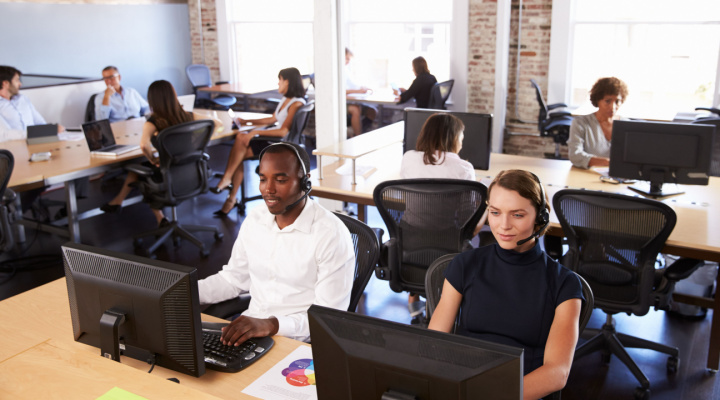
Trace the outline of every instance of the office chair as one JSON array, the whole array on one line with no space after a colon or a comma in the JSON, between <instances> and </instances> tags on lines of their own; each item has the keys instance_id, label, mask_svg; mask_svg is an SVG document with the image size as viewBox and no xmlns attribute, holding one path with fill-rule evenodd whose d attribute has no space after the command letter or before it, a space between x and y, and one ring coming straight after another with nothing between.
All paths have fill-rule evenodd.
<instances>
[{"instance_id":1,"label":"office chair","mask_svg":"<svg viewBox=\"0 0 720 400\"><path fill-rule=\"evenodd\" d=\"M208 87L212 86L211 74L209 68L203 64L192 64L186 67L186 74L192 85L196 98L195 107L213 108L217 107L221 109L226 110L236 103L237 99L233 96L221 94L213 97L208 93L198 91L199 88ZM227 81L214 82L217 85L228 83Z\"/></svg>"},{"instance_id":2,"label":"office chair","mask_svg":"<svg viewBox=\"0 0 720 400\"><path fill-rule=\"evenodd\" d=\"M454 84L454 80L450 78L450 80L442 82L437 83L432 87L430 97L430 101L428 107L430 109L446 110L445 104L449 97L451 93Z\"/></svg>"},{"instance_id":3,"label":"office chair","mask_svg":"<svg viewBox=\"0 0 720 400\"><path fill-rule=\"evenodd\" d=\"M709 111L711 114L711 116L700 118L699 119L699 120L708 119L720 119L720 109L716 108L708 107L697 107L694 109L700 111L698 110Z\"/></svg>"},{"instance_id":4,"label":"office chair","mask_svg":"<svg viewBox=\"0 0 720 400\"><path fill-rule=\"evenodd\" d=\"M205 150L214 130L214 122L210 120L198 120L180 124L164 129L157 136L157 148L159 155L162 178L159 183L152 178L153 172L150 168L140 165L130 165L125 168L140 175L137 186L143 195L144 200L156 208L163 207L172 207L172 219L169 224L140 235L135 236L134 243L137 252L150 257L160 245L172 238L176 245L182 237L200 248L200 256L207 257L209 253L204 244L189 232L192 231L202 231L213 232L216 240L220 240L223 235L216 227L191 225L179 225L176 206L185 200L207 192L209 174L208 161L209 157ZM152 235L160 237L148 248L143 250L141 237Z\"/></svg>"},{"instance_id":5,"label":"office chair","mask_svg":"<svg viewBox=\"0 0 720 400\"><path fill-rule=\"evenodd\" d=\"M374 202L389 232L390 239L382 245L380 265L376 270L376 276L381 279L388 280L392 290L396 292L408 291L425 296L425 274L431 263L444 254L460 252L473 247L469 244L475 228L486 207L487 189L482 183L474 181L447 179L407 179L386 181L376 186L373 195Z\"/></svg>"},{"instance_id":6,"label":"office chair","mask_svg":"<svg viewBox=\"0 0 720 400\"><path fill-rule=\"evenodd\" d=\"M6 252L12 249L15 243L12 230L15 219L15 203L17 199L16 193L7 187L14 168L14 158L10 150L0 149L0 252Z\"/></svg>"},{"instance_id":7,"label":"office chair","mask_svg":"<svg viewBox=\"0 0 720 400\"><path fill-rule=\"evenodd\" d=\"M95 121L95 101L97 94L98 93L91 95L87 104L84 116L84 122L88 122Z\"/></svg>"},{"instance_id":8,"label":"office chair","mask_svg":"<svg viewBox=\"0 0 720 400\"><path fill-rule=\"evenodd\" d=\"M306 128L310 113L314 108L314 101L311 100L297 110L293 118L293 122L286 136L282 138L270 136L261 136L262 130L255 131L261 134L255 137L250 140L250 146L253 150L254 156L243 161L243 162L257 160L261 150L273 143L283 141L298 144L304 147L304 137L302 133ZM237 208L239 215L245 215L245 205L247 202L260 199L263 196L257 195L248 197L246 194L246 178L248 169L246 168L246 174L244 175L242 184L240 190L240 202ZM216 174L215 176L221 176L223 174Z\"/></svg>"},{"instance_id":9,"label":"office chair","mask_svg":"<svg viewBox=\"0 0 720 400\"><path fill-rule=\"evenodd\" d=\"M350 312L355 312L359 302L377 264L380 252L380 243L377 233L371 228L362 222L345 214L335 213L336 216L343 222L350 232L352 239L356 258L354 279L351 294L351 298L348 310ZM381 237L383 233L378 233Z\"/></svg>"},{"instance_id":10,"label":"office chair","mask_svg":"<svg viewBox=\"0 0 720 400\"><path fill-rule=\"evenodd\" d=\"M711 162L710 175L718 177L720 176L720 116L717 118L705 118L696 120L691 123L698 124L715 125L715 133L713 139L713 149L712 153Z\"/></svg>"},{"instance_id":11,"label":"office chair","mask_svg":"<svg viewBox=\"0 0 720 400\"><path fill-rule=\"evenodd\" d=\"M678 370L679 354L678 348L616 332L612 315L621 312L641 316L647 314L650 308L667 309L670 303L675 282L686 278L701 265L702 261L682 258L666 268L655 270L655 263L657 256L676 223L676 213L664 203L653 200L610 193L564 189L553 195L553 207L568 241L569 249L563 259L563 264L583 277L589 284L594 295L595 305L607 314L606 322L593 338L579 346L575 354L576 359L597 350L602 350L602 360L607 363L612 353L628 367L641 385L634 393L637 399L647 399L650 394L648 379L626 351L625 347L645 348L668 354L667 371L672 374Z\"/></svg>"},{"instance_id":12,"label":"office chair","mask_svg":"<svg viewBox=\"0 0 720 400\"><path fill-rule=\"evenodd\" d=\"M566 145L569 138L570 127L573 119L570 113L566 111L552 111L558 108L567 107L565 103L558 103L547 105L543 97L541 89L534 79L529 79L536 92L536 97L539 104L538 123L538 127L541 137L551 136L555 144L555 151L553 154L549 153L544 154L548 158L561 159L560 150L560 145Z\"/></svg>"}]
</instances>

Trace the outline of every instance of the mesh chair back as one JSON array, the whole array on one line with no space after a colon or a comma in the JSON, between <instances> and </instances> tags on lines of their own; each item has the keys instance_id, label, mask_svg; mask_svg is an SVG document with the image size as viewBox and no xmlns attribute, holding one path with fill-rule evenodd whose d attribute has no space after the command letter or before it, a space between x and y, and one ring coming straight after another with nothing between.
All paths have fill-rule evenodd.
<instances>
[{"instance_id":1,"label":"mesh chair back","mask_svg":"<svg viewBox=\"0 0 720 400\"><path fill-rule=\"evenodd\" d=\"M0 149L0 251L8 251L14 244L14 239L11 231L10 212L8 209L9 204L15 199L15 195L7 187L14 168L14 158L11 152L4 149ZM13 196L9 196L10 192Z\"/></svg>"},{"instance_id":2,"label":"mesh chair back","mask_svg":"<svg viewBox=\"0 0 720 400\"><path fill-rule=\"evenodd\" d=\"M390 267L390 286L395 291L409 290L424 295L425 273L431 263L444 254L461 252L469 246L473 231L486 207L487 188L480 182L463 180L443 179L408 179L381 182L375 189L373 196L375 204L389 231L390 238L388 256L388 263Z\"/></svg>"},{"instance_id":3,"label":"mesh chair back","mask_svg":"<svg viewBox=\"0 0 720 400\"><path fill-rule=\"evenodd\" d=\"M209 173L205 151L214 130L214 122L210 120L199 120L179 124L165 129L159 133L157 138L158 150L165 189L164 193L155 193L153 197L161 196L171 205L191 197L207 192L208 188L207 182Z\"/></svg>"},{"instance_id":4,"label":"mesh chair back","mask_svg":"<svg viewBox=\"0 0 720 400\"><path fill-rule=\"evenodd\" d=\"M354 247L356 263L350 303L348 309L349 312L355 312L360 299L366 286L370 279L378 261L380 250L380 245L378 237L371 228L359 220L343 214L336 213L339 219L343 222L350 232Z\"/></svg>"},{"instance_id":5,"label":"mesh chair back","mask_svg":"<svg viewBox=\"0 0 720 400\"><path fill-rule=\"evenodd\" d=\"M0 149L0 199L1 199L9 182L14 166L14 158L12 154L9 150Z\"/></svg>"},{"instance_id":6,"label":"mesh chair back","mask_svg":"<svg viewBox=\"0 0 720 400\"><path fill-rule=\"evenodd\" d=\"M440 300L445 279L444 275L445 271L450 263L458 253L450 253L442 256L435 260L429 267L425 278L426 298L426 316L428 320L432 317L432 315Z\"/></svg>"},{"instance_id":7,"label":"mesh chair back","mask_svg":"<svg viewBox=\"0 0 720 400\"><path fill-rule=\"evenodd\" d=\"M568 240L569 250L562 263L583 277L592 289L596 306L609 313L624 312L645 315L654 302L652 294L655 277L655 260L676 223L676 214L670 207L658 201L609 193L575 190L561 190L552 198L555 212Z\"/></svg>"},{"instance_id":8,"label":"mesh chair back","mask_svg":"<svg viewBox=\"0 0 720 400\"><path fill-rule=\"evenodd\" d=\"M713 140L713 149L712 153L710 175L713 176L720 176L720 118L715 119L707 119L699 120L692 122L695 124L701 124L714 125L716 126L715 133Z\"/></svg>"},{"instance_id":9,"label":"mesh chair back","mask_svg":"<svg viewBox=\"0 0 720 400\"><path fill-rule=\"evenodd\" d=\"M194 88L202 87L211 86L212 82L209 68L203 64L192 64L186 67L186 72L187 76L191 83Z\"/></svg>"},{"instance_id":10,"label":"mesh chair back","mask_svg":"<svg viewBox=\"0 0 720 400\"><path fill-rule=\"evenodd\" d=\"M430 99L428 107L430 109L446 109L445 104L449 97L451 93L454 83L453 79L443 82L437 83L432 87L430 95Z\"/></svg>"},{"instance_id":11,"label":"mesh chair back","mask_svg":"<svg viewBox=\"0 0 720 400\"><path fill-rule=\"evenodd\" d=\"M97 94L92 94L86 106L85 114L84 117L84 121L87 122L95 121L95 101Z\"/></svg>"},{"instance_id":12,"label":"mesh chair back","mask_svg":"<svg viewBox=\"0 0 720 400\"><path fill-rule=\"evenodd\" d=\"M538 127L541 132L544 131L544 123L547 118L548 110L547 104L544 99L542 93L541 89L538 84L534 79L530 79L531 83L535 90L536 94L537 101L539 104Z\"/></svg>"},{"instance_id":13,"label":"mesh chair back","mask_svg":"<svg viewBox=\"0 0 720 400\"><path fill-rule=\"evenodd\" d=\"M314 108L314 101L311 101L306 104L300 107L295 113L291 127L287 135L283 139L283 141L298 144L304 144L302 138L302 133L306 127L308 122L310 113Z\"/></svg>"}]
</instances>

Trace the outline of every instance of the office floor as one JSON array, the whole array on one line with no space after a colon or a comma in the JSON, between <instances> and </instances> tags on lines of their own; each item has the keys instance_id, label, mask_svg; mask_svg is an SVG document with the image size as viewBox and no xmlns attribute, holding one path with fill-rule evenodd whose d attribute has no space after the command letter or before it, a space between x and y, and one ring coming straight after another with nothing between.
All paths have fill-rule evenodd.
<instances>
[{"instance_id":1,"label":"office floor","mask_svg":"<svg viewBox=\"0 0 720 400\"><path fill-rule=\"evenodd\" d=\"M702 321L690 321L671 316L663 312L651 312L645 317L616 316L617 330L680 347L681 363L677 375L667 375L665 367L667 356L648 350L629 350L631 354L651 381L652 399L720 399L720 378L705 371L711 312ZM212 212L221 207L224 197L209 193L182 204L179 208L180 222L218 226L226 237L220 242L215 242L211 234L197 235L209 246L210 256L203 260L195 247L184 242L177 248L171 244L160 248L157 254L159 259L197 267L201 279L218 271L227 260L242 219L233 212L227 219L212 218ZM67 240L27 228L27 240L21 251L0 255L0 300L64 276L59 255L60 246ZM595 353L574 362L567 387L563 392L563 399L631 399L637 383L628 369L613 357L609 365L602 364L599 353ZM124 208L120 214L106 214L80 222L83 243L126 253L134 252L131 236L154 228L154 220L147 206L141 203ZM391 292L387 282L372 277L358 308L360 313L408 324L407 294ZM78 203L81 210L98 206L113 197L122 184L120 179L103 180L98 179L91 182L91 197ZM216 146L210 149L212 167L219 172L223 169L229 146ZM369 226L384 227L376 209L369 207ZM596 309L588 328L599 328L605 320L604 314ZM62 199L62 189L49 194L50 198ZM263 205L260 200L248 204L249 209ZM8 264L8 260L19 257L26 259Z\"/></svg>"}]
</instances>

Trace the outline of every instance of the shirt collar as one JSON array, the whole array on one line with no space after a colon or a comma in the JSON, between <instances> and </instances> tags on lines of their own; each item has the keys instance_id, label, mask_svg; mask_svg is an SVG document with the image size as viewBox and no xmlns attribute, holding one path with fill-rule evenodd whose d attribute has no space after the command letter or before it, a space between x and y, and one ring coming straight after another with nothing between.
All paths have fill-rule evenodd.
<instances>
[{"instance_id":1,"label":"shirt collar","mask_svg":"<svg viewBox=\"0 0 720 400\"><path fill-rule=\"evenodd\" d=\"M315 204L313 200L308 197L303 210L293 223L280 230L275 220L275 215L268 212L264 223L271 229L284 232L295 230L308 233L311 231L312 223L314 219L315 210Z\"/></svg>"}]
</instances>

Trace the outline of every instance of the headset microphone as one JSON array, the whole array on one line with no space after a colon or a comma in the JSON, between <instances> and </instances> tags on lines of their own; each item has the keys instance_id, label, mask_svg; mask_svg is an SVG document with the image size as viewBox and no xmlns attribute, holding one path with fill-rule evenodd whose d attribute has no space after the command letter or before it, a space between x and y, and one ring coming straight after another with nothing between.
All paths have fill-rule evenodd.
<instances>
[{"instance_id":1,"label":"headset microphone","mask_svg":"<svg viewBox=\"0 0 720 400\"><path fill-rule=\"evenodd\" d=\"M303 189L305 192L302 197L294 202L287 206L286 207L284 211L286 212L288 211L297 205L305 199L309 194L311 190L312 189L308 188L307 191L304 187Z\"/></svg>"},{"instance_id":2,"label":"headset microphone","mask_svg":"<svg viewBox=\"0 0 720 400\"><path fill-rule=\"evenodd\" d=\"M534 173L530 172L537 182L540 188L541 192L541 205L536 217L535 225L540 225L542 226L538 229L530 236L517 242L516 245L520 246L533 239L537 239L542 231L549 225L549 214L546 207L546 203L545 192L542 184L539 178Z\"/></svg>"}]
</instances>

